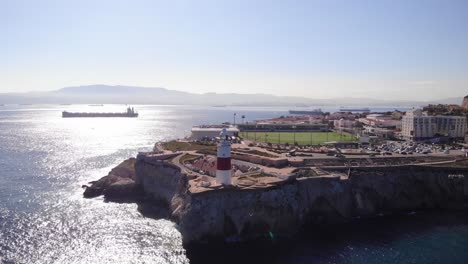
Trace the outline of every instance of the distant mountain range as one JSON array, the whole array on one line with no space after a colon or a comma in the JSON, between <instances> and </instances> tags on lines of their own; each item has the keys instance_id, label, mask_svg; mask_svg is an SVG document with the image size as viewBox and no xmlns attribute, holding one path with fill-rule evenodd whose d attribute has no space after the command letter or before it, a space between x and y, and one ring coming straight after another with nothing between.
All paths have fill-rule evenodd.
<instances>
[{"instance_id":1,"label":"distant mountain range","mask_svg":"<svg viewBox=\"0 0 468 264\"><path fill-rule=\"evenodd\" d=\"M347 98L317 99L301 97L283 96L278 96L266 94L241 94L231 93L227 94L209 93L200 94L184 92L162 88L137 87L133 86L87 85L89 86L82 86L68 87L53 91L43 92L15 93L0 93L0 104L164 104L187 105L205 105L254 106L298 106L302 107L311 106L409 106L421 106L430 103L441 103L460 104L464 96L443 99L436 101L395 101L366 98Z\"/></svg>"}]
</instances>

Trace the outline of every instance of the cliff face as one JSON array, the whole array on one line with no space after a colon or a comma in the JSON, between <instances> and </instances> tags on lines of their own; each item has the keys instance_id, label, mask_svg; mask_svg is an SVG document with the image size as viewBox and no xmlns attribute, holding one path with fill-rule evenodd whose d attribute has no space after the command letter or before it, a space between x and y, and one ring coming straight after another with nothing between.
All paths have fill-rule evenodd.
<instances>
[{"instance_id":1,"label":"cliff face","mask_svg":"<svg viewBox=\"0 0 468 264\"><path fill-rule=\"evenodd\" d=\"M403 166L405 167L371 169L353 171L349 181L351 188L353 204L353 215L371 215L380 212L387 212L417 210L432 209L450 209L463 208L464 192L464 178L449 176L452 175L467 175L467 170L463 170L416 166Z\"/></svg>"},{"instance_id":2,"label":"cliff face","mask_svg":"<svg viewBox=\"0 0 468 264\"><path fill-rule=\"evenodd\" d=\"M297 195L301 213L301 222L307 222L318 223L342 221L350 217L352 214L353 203L351 197L351 188L348 181L339 179L341 177L315 177L311 178L299 178L296 183L298 190Z\"/></svg>"},{"instance_id":3,"label":"cliff face","mask_svg":"<svg viewBox=\"0 0 468 264\"><path fill-rule=\"evenodd\" d=\"M345 172L345 169L335 169L328 177L299 178L275 187L252 189L222 189L196 193L189 193L187 177L175 166L162 162L151 164L139 159L136 164L137 180L148 194L165 201L171 210L173 219L177 222L185 243L201 241L207 239L249 239L271 235L292 235L306 223L325 223L345 221L358 216L368 216L380 213L426 209L463 209L467 186L468 168L447 168L414 166L356 169L352 170L348 179L330 175L337 172Z\"/></svg>"},{"instance_id":4,"label":"cliff face","mask_svg":"<svg viewBox=\"0 0 468 264\"><path fill-rule=\"evenodd\" d=\"M123 199L132 199L139 195L140 191L138 187L139 187L135 182L135 177L136 177L134 168L136 161L133 157L124 161L109 172L108 175L103 177L97 181L91 182L91 186L84 185L85 189L84 194L83 194L85 198L90 198L102 195L108 200L112 200L119 201Z\"/></svg>"},{"instance_id":5,"label":"cliff face","mask_svg":"<svg viewBox=\"0 0 468 264\"><path fill-rule=\"evenodd\" d=\"M175 201L178 197L183 195L187 192L188 182L186 175L182 174L180 168L170 163L159 160L153 160L144 156L138 156L135 167L136 175L136 183L141 186L146 195L148 195L153 199L164 203L172 210L176 209ZM175 205L175 209L171 207Z\"/></svg>"},{"instance_id":6,"label":"cliff face","mask_svg":"<svg viewBox=\"0 0 468 264\"><path fill-rule=\"evenodd\" d=\"M190 195L185 208L174 215L183 236L184 242L199 241L211 238L236 238L240 237L247 239L265 235L269 232L276 233L287 233L294 232L301 226L300 217L299 218L300 211L296 196L297 192L297 186L292 184L269 190L247 190L243 191L227 190L213 191L194 195Z\"/></svg>"}]
</instances>

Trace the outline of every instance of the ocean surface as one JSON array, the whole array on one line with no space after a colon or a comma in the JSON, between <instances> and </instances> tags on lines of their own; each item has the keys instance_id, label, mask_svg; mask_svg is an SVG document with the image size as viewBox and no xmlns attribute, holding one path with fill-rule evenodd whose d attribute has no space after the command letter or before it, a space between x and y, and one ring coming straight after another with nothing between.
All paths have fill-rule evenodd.
<instances>
[{"instance_id":1,"label":"ocean surface","mask_svg":"<svg viewBox=\"0 0 468 264\"><path fill-rule=\"evenodd\" d=\"M248 120L268 118L287 114L287 108L209 107L187 106L134 106L140 114L140 118L61 119L61 111L120 112L126 110L124 105L91 106L83 105L0 105L0 263L377 263L468 263L468 215L464 213L417 213L354 221L340 226L312 228L304 231L294 239L287 241L271 237L265 241L239 245L205 245L184 249L181 242L181 235L171 221L146 218L139 213L136 204L116 203L105 203L102 198L83 199L81 185L105 175L111 168L139 151L151 150L155 142L188 136L192 125L231 122L235 112L239 123L241 114ZM372 110L386 111L395 109L390 107ZM324 108L324 112L337 110Z\"/></svg>"}]
</instances>

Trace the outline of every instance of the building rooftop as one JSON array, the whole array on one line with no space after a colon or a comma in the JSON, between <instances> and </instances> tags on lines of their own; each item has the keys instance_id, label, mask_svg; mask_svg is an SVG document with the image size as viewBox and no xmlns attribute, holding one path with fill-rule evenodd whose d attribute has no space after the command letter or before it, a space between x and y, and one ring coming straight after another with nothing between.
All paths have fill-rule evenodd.
<instances>
[{"instance_id":1,"label":"building rooftop","mask_svg":"<svg viewBox=\"0 0 468 264\"><path fill-rule=\"evenodd\" d=\"M235 127L227 127L229 128L224 127L192 127L191 131L220 131L224 128L229 132L239 132L239 129Z\"/></svg>"},{"instance_id":2,"label":"building rooftop","mask_svg":"<svg viewBox=\"0 0 468 264\"><path fill-rule=\"evenodd\" d=\"M406 113L407 116L414 116L418 117L423 116L423 113L421 109L410 109L412 110L408 110Z\"/></svg>"}]
</instances>

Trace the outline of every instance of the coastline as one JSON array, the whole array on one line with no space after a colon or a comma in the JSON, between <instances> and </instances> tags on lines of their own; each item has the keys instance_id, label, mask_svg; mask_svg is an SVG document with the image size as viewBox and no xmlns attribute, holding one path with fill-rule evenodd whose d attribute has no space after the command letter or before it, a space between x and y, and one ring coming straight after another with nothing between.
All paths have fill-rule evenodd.
<instances>
[{"instance_id":1,"label":"coastline","mask_svg":"<svg viewBox=\"0 0 468 264\"><path fill-rule=\"evenodd\" d=\"M288 238L267 237L242 243L226 243L192 244L184 246L188 257L193 264L202 263L206 264L219 263L219 259L225 256L231 256L222 263L269 263L273 264L288 263L377 263L373 257L384 256L385 260L383 263L409 263L416 253L423 254L432 258L432 263L446 263L449 259L451 263L465 263L468 253L464 253L456 255L448 255L440 249L438 240L447 241L449 236L464 237L468 232L464 228L468 222L468 211L443 211L418 211L406 213L399 213L362 218L356 218L344 223L309 225L298 232L294 237ZM460 252L466 252L464 249L466 244L451 244L451 249Z\"/></svg>"},{"instance_id":2,"label":"coastline","mask_svg":"<svg viewBox=\"0 0 468 264\"><path fill-rule=\"evenodd\" d=\"M152 153L140 153L136 159L132 159L134 172L129 174L124 162L111 171L108 176L88 187L86 191L102 186L103 181L109 185L101 190L107 200L115 200L144 201L149 209L142 213L150 215L153 207L167 209L169 213L155 213L156 217L168 218L176 223L186 245L210 242L246 242L267 237L271 235L284 238L296 236L301 229L317 225L328 225L348 223L358 218L368 218L417 211L466 211L466 203L468 195L468 183L465 177L449 177L449 175L467 175L468 169L465 165L466 160L460 160L462 166L456 166L443 164L405 165L391 167L341 168L328 169L330 174L318 176L293 178L260 188L218 187L211 190L194 191L193 187L197 178L172 162L170 158L179 156L183 153L174 154L170 156ZM333 175L346 173L348 169L348 178Z\"/></svg>"}]
</instances>

